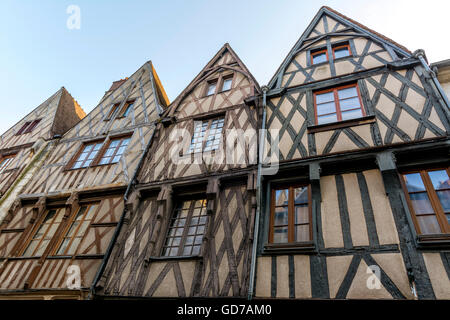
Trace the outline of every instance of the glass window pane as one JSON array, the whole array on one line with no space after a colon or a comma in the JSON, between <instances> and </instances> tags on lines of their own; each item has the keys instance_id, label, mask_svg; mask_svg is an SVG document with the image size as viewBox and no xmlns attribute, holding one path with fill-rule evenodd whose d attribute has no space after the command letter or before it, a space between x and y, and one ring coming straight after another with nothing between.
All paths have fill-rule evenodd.
<instances>
[{"instance_id":1,"label":"glass window pane","mask_svg":"<svg viewBox=\"0 0 450 320\"><path fill-rule=\"evenodd\" d=\"M335 114L330 114L332 115L320 116L318 118L318 124L324 124L328 123L337 122L337 115Z\"/></svg>"},{"instance_id":2,"label":"glass window pane","mask_svg":"<svg viewBox=\"0 0 450 320\"><path fill-rule=\"evenodd\" d=\"M228 78L230 79L225 79L223 83L223 86L222 91L226 91L231 89L232 79L233 78Z\"/></svg>"},{"instance_id":3,"label":"glass window pane","mask_svg":"<svg viewBox=\"0 0 450 320\"><path fill-rule=\"evenodd\" d=\"M296 232L295 238L296 242L301 242L310 241L309 226L310 225L299 225L295 227L295 234Z\"/></svg>"},{"instance_id":4,"label":"glass window pane","mask_svg":"<svg viewBox=\"0 0 450 320\"><path fill-rule=\"evenodd\" d=\"M179 246L181 241L181 237L175 237L174 239L173 237L172 246Z\"/></svg>"},{"instance_id":5,"label":"glass window pane","mask_svg":"<svg viewBox=\"0 0 450 320\"><path fill-rule=\"evenodd\" d=\"M321 53L317 53L312 55L313 63L314 64L325 62L327 61L327 56L325 52Z\"/></svg>"},{"instance_id":6,"label":"glass window pane","mask_svg":"<svg viewBox=\"0 0 450 320\"><path fill-rule=\"evenodd\" d=\"M191 255L192 247L193 246L185 246L183 250L183 255L185 256L189 256Z\"/></svg>"},{"instance_id":7,"label":"glass window pane","mask_svg":"<svg viewBox=\"0 0 450 320\"><path fill-rule=\"evenodd\" d=\"M352 97L357 97L358 95L356 87L348 87L350 88L340 89L338 91L338 97L340 100Z\"/></svg>"},{"instance_id":8,"label":"glass window pane","mask_svg":"<svg viewBox=\"0 0 450 320\"><path fill-rule=\"evenodd\" d=\"M303 205L299 206L296 206L295 209L295 224L300 224L309 223L309 209L307 205Z\"/></svg>"},{"instance_id":9,"label":"glass window pane","mask_svg":"<svg viewBox=\"0 0 450 320\"><path fill-rule=\"evenodd\" d=\"M90 145L86 145L83 151L84 152L90 152L92 150L93 146L93 144L88 144Z\"/></svg>"},{"instance_id":10,"label":"glass window pane","mask_svg":"<svg viewBox=\"0 0 450 320\"><path fill-rule=\"evenodd\" d=\"M410 196L416 215L431 213L434 213L434 211L429 200L428 196L426 192L422 192L420 193L414 193L410 194Z\"/></svg>"},{"instance_id":11,"label":"glass window pane","mask_svg":"<svg viewBox=\"0 0 450 320\"><path fill-rule=\"evenodd\" d=\"M342 58L340 57L345 57L350 55L350 53L347 47L342 47L344 48L335 49L334 51L334 55L335 59Z\"/></svg>"},{"instance_id":12,"label":"glass window pane","mask_svg":"<svg viewBox=\"0 0 450 320\"><path fill-rule=\"evenodd\" d=\"M65 238L58 251L57 250L57 255L61 255L64 254L67 247L70 241L70 238Z\"/></svg>"},{"instance_id":13,"label":"glass window pane","mask_svg":"<svg viewBox=\"0 0 450 320\"><path fill-rule=\"evenodd\" d=\"M450 187L450 181L447 173L446 170L440 170L436 171L429 171L428 173L433 185L433 186L435 190L444 189L449 189Z\"/></svg>"},{"instance_id":14,"label":"glass window pane","mask_svg":"<svg viewBox=\"0 0 450 320\"><path fill-rule=\"evenodd\" d=\"M419 224L422 234L437 234L441 233L441 230L439 224L435 215L427 215L423 216L417 216L417 220Z\"/></svg>"},{"instance_id":15,"label":"glass window pane","mask_svg":"<svg viewBox=\"0 0 450 320\"><path fill-rule=\"evenodd\" d=\"M103 144L104 143L97 143L94 148L93 150L96 151L100 150Z\"/></svg>"},{"instance_id":16,"label":"glass window pane","mask_svg":"<svg viewBox=\"0 0 450 320\"><path fill-rule=\"evenodd\" d=\"M25 251L23 255L24 256L28 256L26 257L32 256L33 253L39 241L40 240L35 240L31 241L28 247Z\"/></svg>"},{"instance_id":17,"label":"glass window pane","mask_svg":"<svg viewBox=\"0 0 450 320\"><path fill-rule=\"evenodd\" d=\"M276 190L275 193L275 206L286 205L288 204L289 193L289 189L284 189L280 190Z\"/></svg>"},{"instance_id":18,"label":"glass window pane","mask_svg":"<svg viewBox=\"0 0 450 320\"><path fill-rule=\"evenodd\" d=\"M443 190L441 191L437 191L437 195L443 208L444 212L450 212L450 190Z\"/></svg>"},{"instance_id":19,"label":"glass window pane","mask_svg":"<svg viewBox=\"0 0 450 320\"><path fill-rule=\"evenodd\" d=\"M194 236L189 236L187 237L186 238L185 245L189 245L193 244L194 240Z\"/></svg>"},{"instance_id":20,"label":"glass window pane","mask_svg":"<svg viewBox=\"0 0 450 320\"><path fill-rule=\"evenodd\" d=\"M197 245L198 246L194 246L192 251L192 255L197 255L201 252L200 251L201 246Z\"/></svg>"},{"instance_id":21,"label":"glass window pane","mask_svg":"<svg viewBox=\"0 0 450 320\"><path fill-rule=\"evenodd\" d=\"M274 228L273 239L273 243L287 243L288 241L288 227L276 227Z\"/></svg>"},{"instance_id":22,"label":"glass window pane","mask_svg":"<svg viewBox=\"0 0 450 320\"><path fill-rule=\"evenodd\" d=\"M308 203L308 187L303 187L299 188L295 188L294 191L294 200L296 204L301 204Z\"/></svg>"},{"instance_id":23,"label":"glass window pane","mask_svg":"<svg viewBox=\"0 0 450 320\"><path fill-rule=\"evenodd\" d=\"M357 110L345 111L341 113L342 117L342 120L352 119L362 117L362 110L360 109L355 109Z\"/></svg>"},{"instance_id":24,"label":"glass window pane","mask_svg":"<svg viewBox=\"0 0 450 320\"><path fill-rule=\"evenodd\" d=\"M353 97L355 98L344 99L346 100L340 100L340 107L341 111L349 110L352 109L359 108L361 107L359 98L357 97Z\"/></svg>"},{"instance_id":25,"label":"glass window pane","mask_svg":"<svg viewBox=\"0 0 450 320\"><path fill-rule=\"evenodd\" d=\"M46 239L44 240L42 240L42 241L38 248L37 247L37 251L34 254L34 256L41 256L45 250L50 240Z\"/></svg>"},{"instance_id":26,"label":"glass window pane","mask_svg":"<svg viewBox=\"0 0 450 320\"><path fill-rule=\"evenodd\" d=\"M336 111L336 107L334 102L328 102L330 103L318 104L317 107L317 114L318 116L326 114L335 113Z\"/></svg>"},{"instance_id":27,"label":"glass window pane","mask_svg":"<svg viewBox=\"0 0 450 320\"><path fill-rule=\"evenodd\" d=\"M112 159L111 163L115 163L119 162L119 161L121 157L121 155L117 155Z\"/></svg>"},{"instance_id":28,"label":"glass window pane","mask_svg":"<svg viewBox=\"0 0 450 320\"><path fill-rule=\"evenodd\" d=\"M208 86L207 95L211 95L215 93L216 85L216 83L212 83L208 84Z\"/></svg>"},{"instance_id":29,"label":"glass window pane","mask_svg":"<svg viewBox=\"0 0 450 320\"><path fill-rule=\"evenodd\" d=\"M277 207L276 209L275 207L274 226L287 225L288 223L288 208L286 207Z\"/></svg>"},{"instance_id":30,"label":"glass window pane","mask_svg":"<svg viewBox=\"0 0 450 320\"><path fill-rule=\"evenodd\" d=\"M409 174L405 174L404 177L406 185L408 192L426 191L424 190L426 190L421 177L420 173L413 173Z\"/></svg>"},{"instance_id":31,"label":"glass window pane","mask_svg":"<svg viewBox=\"0 0 450 320\"><path fill-rule=\"evenodd\" d=\"M319 104L334 101L334 92L326 92L328 93L316 94L316 103Z\"/></svg>"}]
</instances>

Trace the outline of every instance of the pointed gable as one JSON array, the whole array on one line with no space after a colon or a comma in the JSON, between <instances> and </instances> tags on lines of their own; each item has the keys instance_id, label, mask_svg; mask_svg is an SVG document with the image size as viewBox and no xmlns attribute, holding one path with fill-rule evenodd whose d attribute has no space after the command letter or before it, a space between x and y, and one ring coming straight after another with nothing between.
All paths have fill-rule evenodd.
<instances>
[{"instance_id":1,"label":"pointed gable","mask_svg":"<svg viewBox=\"0 0 450 320\"><path fill-rule=\"evenodd\" d=\"M269 89L276 89L296 86L312 82L374 68L380 67L399 59L410 57L411 53L407 48L328 7L322 7L290 52L279 68L269 84ZM346 50L348 56L335 55L335 50ZM315 60L317 55L323 55L319 59Z\"/></svg>"}]
</instances>

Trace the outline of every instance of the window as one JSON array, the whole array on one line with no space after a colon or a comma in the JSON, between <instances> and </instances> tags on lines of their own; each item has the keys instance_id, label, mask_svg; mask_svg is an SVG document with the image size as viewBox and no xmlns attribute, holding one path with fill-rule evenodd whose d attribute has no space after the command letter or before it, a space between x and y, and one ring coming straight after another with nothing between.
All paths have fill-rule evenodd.
<instances>
[{"instance_id":1,"label":"window","mask_svg":"<svg viewBox=\"0 0 450 320\"><path fill-rule=\"evenodd\" d=\"M181 201L176 208L170 222L170 226L168 231L163 249L163 256L194 256L200 254L201 245L203 240L207 223L206 203L206 199L200 199L196 200L191 200Z\"/></svg>"},{"instance_id":2,"label":"window","mask_svg":"<svg viewBox=\"0 0 450 320\"><path fill-rule=\"evenodd\" d=\"M69 228L66 233L58 250L56 254L59 255L71 255L75 254L78 247L81 241L89 226L95 212L97 208L97 204L92 204L88 205L84 205L80 207L77 213L73 218Z\"/></svg>"},{"instance_id":3,"label":"window","mask_svg":"<svg viewBox=\"0 0 450 320\"><path fill-rule=\"evenodd\" d=\"M312 237L311 211L309 206L310 200L310 190L308 186L299 187L289 186L290 187L272 189L270 227L269 242L275 244L299 243L311 241Z\"/></svg>"},{"instance_id":4,"label":"window","mask_svg":"<svg viewBox=\"0 0 450 320\"><path fill-rule=\"evenodd\" d=\"M449 168L444 169L422 170L414 172L404 173L403 178L405 191L410 209L413 216L413 220L418 234L423 235L450 233L450 191Z\"/></svg>"},{"instance_id":5,"label":"window","mask_svg":"<svg viewBox=\"0 0 450 320\"><path fill-rule=\"evenodd\" d=\"M112 106L108 115L106 119L105 117L105 120L109 120L113 118L117 111L121 103L119 102L120 103L116 103Z\"/></svg>"},{"instance_id":6,"label":"window","mask_svg":"<svg viewBox=\"0 0 450 320\"><path fill-rule=\"evenodd\" d=\"M41 119L37 119L33 121L24 122L26 123L21 127L21 129L15 134L18 135L24 134L28 133L31 133L36 126L40 123Z\"/></svg>"},{"instance_id":7,"label":"window","mask_svg":"<svg viewBox=\"0 0 450 320\"><path fill-rule=\"evenodd\" d=\"M54 236L58 228L62 221L64 214L65 210L61 208L59 209L52 209L47 211L43 220L34 234L22 255L28 257L37 256L41 256L44 252L53 236Z\"/></svg>"},{"instance_id":8,"label":"window","mask_svg":"<svg viewBox=\"0 0 450 320\"><path fill-rule=\"evenodd\" d=\"M313 65L328 61L328 54L326 49L322 49L324 50L320 50L312 52L311 53L311 61Z\"/></svg>"},{"instance_id":9,"label":"window","mask_svg":"<svg viewBox=\"0 0 450 320\"><path fill-rule=\"evenodd\" d=\"M126 102L122 110L122 112L120 116L121 117L127 117L129 113L132 109L134 105L134 102L136 101L130 101Z\"/></svg>"},{"instance_id":10,"label":"window","mask_svg":"<svg viewBox=\"0 0 450 320\"><path fill-rule=\"evenodd\" d=\"M5 156L0 158L0 174L5 170L12 161L14 157L15 156Z\"/></svg>"},{"instance_id":11,"label":"window","mask_svg":"<svg viewBox=\"0 0 450 320\"><path fill-rule=\"evenodd\" d=\"M190 153L194 152L195 153L205 151L209 151L216 150L219 148L224 122L224 117L201 121L194 121L194 132L188 152Z\"/></svg>"},{"instance_id":12,"label":"window","mask_svg":"<svg viewBox=\"0 0 450 320\"><path fill-rule=\"evenodd\" d=\"M362 107L362 104L358 88L356 84L343 86L317 92L314 93L315 99L316 124L323 124L346 120L362 117L365 113Z\"/></svg>"},{"instance_id":13,"label":"window","mask_svg":"<svg viewBox=\"0 0 450 320\"><path fill-rule=\"evenodd\" d=\"M104 153L103 153L99 162L100 165L107 164L117 163L120 159L120 158L125 151L128 145L131 138L129 137L123 137L121 138L111 139Z\"/></svg>"},{"instance_id":14,"label":"window","mask_svg":"<svg viewBox=\"0 0 450 320\"><path fill-rule=\"evenodd\" d=\"M217 80L216 80L212 82L208 82L207 85L206 97L207 96L209 96L214 94L216 90L217 82Z\"/></svg>"},{"instance_id":15,"label":"window","mask_svg":"<svg viewBox=\"0 0 450 320\"><path fill-rule=\"evenodd\" d=\"M232 76L229 76L223 79L222 90L221 90L222 92L230 90L232 86L232 80L233 80Z\"/></svg>"},{"instance_id":16,"label":"window","mask_svg":"<svg viewBox=\"0 0 450 320\"><path fill-rule=\"evenodd\" d=\"M71 167L72 169L85 168L89 166L93 161L96 157L103 144L103 141L96 141L98 142L93 142L85 144L81 152L75 159L72 166Z\"/></svg>"},{"instance_id":17,"label":"window","mask_svg":"<svg viewBox=\"0 0 450 320\"><path fill-rule=\"evenodd\" d=\"M332 47L333 55L334 59L336 59L349 56L351 55L351 52L350 47L348 43L343 44L337 45Z\"/></svg>"}]
</instances>

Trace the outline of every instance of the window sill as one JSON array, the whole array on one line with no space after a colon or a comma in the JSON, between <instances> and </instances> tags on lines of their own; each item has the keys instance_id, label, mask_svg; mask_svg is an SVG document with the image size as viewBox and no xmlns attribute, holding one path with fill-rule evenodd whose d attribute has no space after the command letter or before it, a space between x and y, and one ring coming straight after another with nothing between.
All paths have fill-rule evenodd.
<instances>
[{"instance_id":1,"label":"window sill","mask_svg":"<svg viewBox=\"0 0 450 320\"><path fill-rule=\"evenodd\" d=\"M265 244L263 254L271 255L272 254L278 254L301 253L310 253L315 252L315 246L313 241L310 241L306 242L286 244Z\"/></svg>"},{"instance_id":2,"label":"window sill","mask_svg":"<svg viewBox=\"0 0 450 320\"><path fill-rule=\"evenodd\" d=\"M309 126L307 127L308 133L316 133L321 132L338 129L354 126L362 125L367 124L374 123L376 120L374 115L369 115L371 116L366 116L358 118L340 121L341 122L336 122Z\"/></svg>"},{"instance_id":3,"label":"window sill","mask_svg":"<svg viewBox=\"0 0 450 320\"><path fill-rule=\"evenodd\" d=\"M184 260L198 260L203 258L203 256L199 255L195 255L197 256L151 256L147 259L144 261L148 263L151 262L163 261Z\"/></svg>"},{"instance_id":4,"label":"window sill","mask_svg":"<svg viewBox=\"0 0 450 320\"><path fill-rule=\"evenodd\" d=\"M417 245L419 248L428 249L446 249L450 248L450 234L431 234L429 235L418 235L417 238Z\"/></svg>"}]
</instances>

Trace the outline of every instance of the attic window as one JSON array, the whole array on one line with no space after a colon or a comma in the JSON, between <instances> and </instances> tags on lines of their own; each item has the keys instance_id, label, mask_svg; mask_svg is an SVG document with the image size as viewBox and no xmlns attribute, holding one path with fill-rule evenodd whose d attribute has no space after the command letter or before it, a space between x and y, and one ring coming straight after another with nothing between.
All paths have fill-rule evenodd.
<instances>
[{"instance_id":1,"label":"attic window","mask_svg":"<svg viewBox=\"0 0 450 320\"><path fill-rule=\"evenodd\" d=\"M350 45L347 43L344 44L336 45L332 47L333 57L335 59L346 57L351 55Z\"/></svg>"},{"instance_id":2,"label":"attic window","mask_svg":"<svg viewBox=\"0 0 450 320\"><path fill-rule=\"evenodd\" d=\"M10 156L0 157L0 174L5 170L12 161L14 157L13 155L8 155Z\"/></svg>"},{"instance_id":3,"label":"attic window","mask_svg":"<svg viewBox=\"0 0 450 320\"><path fill-rule=\"evenodd\" d=\"M227 76L227 77L223 79L222 88L221 92L222 92L226 91L231 90L233 77L232 78L232 74L231 76Z\"/></svg>"},{"instance_id":4,"label":"attic window","mask_svg":"<svg viewBox=\"0 0 450 320\"><path fill-rule=\"evenodd\" d=\"M316 64L322 63L328 61L328 54L326 49L322 49L324 50L319 50L312 52L311 53L311 61L313 65Z\"/></svg>"},{"instance_id":5,"label":"attic window","mask_svg":"<svg viewBox=\"0 0 450 320\"><path fill-rule=\"evenodd\" d=\"M42 119L37 119L33 121L30 121L26 122L16 134L17 135L25 134L30 133L32 132L34 128L38 125L41 120Z\"/></svg>"},{"instance_id":6,"label":"attic window","mask_svg":"<svg viewBox=\"0 0 450 320\"><path fill-rule=\"evenodd\" d=\"M205 95L208 96L213 95L215 93L217 84L217 80L209 82L208 83L207 90Z\"/></svg>"},{"instance_id":7,"label":"attic window","mask_svg":"<svg viewBox=\"0 0 450 320\"><path fill-rule=\"evenodd\" d=\"M135 102L134 100L132 101L127 101L122 109L122 111L120 115L120 117L127 117L132 108L133 108Z\"/></svg>"},{"instance_id":8,"label":"attic window","mask_svg":"<svg viewBox=\"0 0 450 320\"><path fill-rule=\"evenodd\" d=\"M116 113L119 107L120 103L121 102L117 103L112 106L108 115L106 119L105 117L105 120L109 120L113 118L113 117Z\"/></svg>"}]
</instances>

